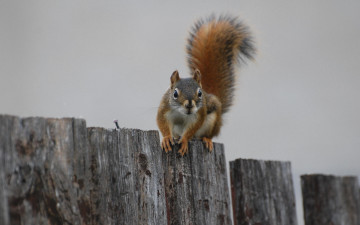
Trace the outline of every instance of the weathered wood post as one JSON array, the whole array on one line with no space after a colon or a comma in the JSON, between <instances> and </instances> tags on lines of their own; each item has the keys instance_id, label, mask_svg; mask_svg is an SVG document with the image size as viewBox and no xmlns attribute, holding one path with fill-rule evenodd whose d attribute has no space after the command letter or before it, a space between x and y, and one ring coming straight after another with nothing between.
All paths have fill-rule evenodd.
<instances>
[{"instance_id":1,"label":"weathered wood post","mask_svg":"<svg viewBox=\"0 0 360 225\"><path fill-rule=\"evenodd\" d=\"M0 158L5 179L0 179L0 184L3 193L1 203L6 202L7 206L4 211L0 212L5 219L0 224L63 224L65 223L82 224L81 209L78 202L87 202L86 191L82 190L78 182L86 171L87 157L82 157L86 148L86 139L81 137L86 137L86 130L85 121L72 119L53 119L33 118L21 119L17 117L9 116L0 116Z\"/></svg>"},{"instance_id":2,"label":"weathered wood post","mask_svg":"<svg viewBox=\"0 0 360 225\"><path fill-rule=\"evenodd\" d=\"M94 210L92 214L95 218L94 224L138 224L146 225L167 224L165 197L161 149L159 143L159 136L157 131L144 131L133 129L120 129L120 131L108 130L101 128L89 128L88 131L92 164L91 168L93 188L91 194Z\"/></svg>"},{"instance_id":3,"label":"weathered wood post","mask_svg":"<svg viewBox=\"0 0 360 225\"><path fill-rule=\"evenodd\" d=\"M4 148L5 149L6 148L8 144L3 140L9 136L5 134L8 132L7 126L8 127L9 127L6 122L1 116L0 119L0 224L9 224L10 220L9 215L8 203L5 188L6 188L5 171L5 161L6 161Z\"/></svg>"},{"instance_id":4,"label":"weathered wood post","mask_svg":"<svg viewBox=\"0 0 360 225\"><path fill-rule=\"evenodd\" d=\"M305 225L360 225L360 193L358 181L357 177L339 177L328 175L322 175L316 174L314 175L305 175L301 176Z\"/></svg>"},{"instance_id":5,"label":"weathered wood post","mask_svg":"<svg viewBox=\"0 0 360 225\"><path fill-rule=\"evenodd\" d=\"M161 160L162 154L160 149L158 132L121 129L120 131L107 130L99 128L86 128L85 120L73 119L58 119L28 118L22 119L18 117L0 115L0 225L15 224L167 224L165 197Z\"/></svg>"},{"instance_id":6,"label":"weathered wood post","mask_svg":"<svg viewBox=\"0 0 360 225\"><path fill-rule=\"evenodd\" d=\"M290 162L267 161L244 159L238 159L230 162L230 174L233 210L234 224L239 225L247 224L250 225L296 225L297 223L295 200Z\"/></svg>"},{"instance_id":7,"label":"weathered wood post","mask_svg":"<svg viewBox=\"0 0 360 225\"><path fill-rule=\"evenodd\" d=\"M168 224L177 225L189 224L198 225L216 225L228 225L232 224L230 215L231 209L226 168L226 163L224 153L223 145L215 143L213 152L210 154L201 141L191 141L189 147L189 153L182 157L176 152L180 149L176 146L170 153L163 153L163 164L165 175L166 202L168 211Z\"/></svg>"}]
</instances>

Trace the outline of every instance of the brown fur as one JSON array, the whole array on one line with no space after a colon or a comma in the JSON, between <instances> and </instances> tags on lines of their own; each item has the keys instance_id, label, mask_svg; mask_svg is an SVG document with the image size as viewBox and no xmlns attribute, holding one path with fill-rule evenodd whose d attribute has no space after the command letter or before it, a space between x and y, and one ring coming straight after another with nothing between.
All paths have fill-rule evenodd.
<instances>
[{"instance_id":1,"label":"brown fur","mask_svg":"<svg viewBox=\"0 0 360 225\"><path fill-rule=\"evenodd\" d=\"M211 111L215 111L216 113L216 121L213 126L212 128L206 136L207 137L210 139L211 139L215 136L216 136L220 133L220 129L222 125L222 117L221 104L219 100L216 96L209 94L207 94L207 107L208 115Z\"/></svg>"},{"instance_id":2,"label":"brown fur","mask_svg":"<svg viewBox=\"0 0 360 225\"><path fill-rule=\"evenodd\" d=\"M235 79L234 66L244 57L252 59L255 49L253 46L253 41L247 27L235 18L229 17L221 17L218 19L212 18L205 22L201 21L196 24L188 41L188 45L187 49L189 66L192 71L199 69L202 75L201 78L201 82L203 89L209 93L213 94L219 98L222 105L222 113L227 112L232 103Z\"/></svg>"},{"instance_id":3,"label":"brown fur","mask_svg":"<svg viewBox=\"0 0 360 225\"><path fill-rule=\"evenodd\" d=\"M168 94L164 94L163 98L158 109L157 118L157 124L163 136L163 141L162 139L161 147L167 152L171 150L171 148L170 143L174 144L172 140L171 123L169 123L165 117L166 113L171 110L169 104L166 104L167 102L166 98L168 98Z\"/></svg>"}]
</instances>

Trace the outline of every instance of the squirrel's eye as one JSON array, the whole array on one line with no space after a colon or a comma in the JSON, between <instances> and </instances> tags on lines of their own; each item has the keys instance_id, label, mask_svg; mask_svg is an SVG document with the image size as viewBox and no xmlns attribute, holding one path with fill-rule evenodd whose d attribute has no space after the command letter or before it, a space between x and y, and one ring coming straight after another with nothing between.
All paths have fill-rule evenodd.
<instances>
[{"instance_id":1,"label":"squirrel's eye","mask_svg":"<svg viewBox=\"0 0 360 225\"><path fill-rule=\"evenodd\" d=\"M201 98L202 97L202 93L201 89L198 89L198 97Z\"/></svg>"},{"instance_id":2,"label":"squirrel's eye","mask_svg":"<svg viewBox=\"0 0 360 225\"><path fill-rule=\"evenodd\" d=\"M173 94L174 99L177 99L179 94L178 93L178 89L176 88Z\"/></svg>"}]
</instances>

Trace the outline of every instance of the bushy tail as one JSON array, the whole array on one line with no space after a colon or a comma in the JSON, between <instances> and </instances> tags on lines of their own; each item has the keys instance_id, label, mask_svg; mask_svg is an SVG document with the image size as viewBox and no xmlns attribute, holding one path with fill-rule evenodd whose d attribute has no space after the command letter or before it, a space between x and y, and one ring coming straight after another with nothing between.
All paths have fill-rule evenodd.
<instances>
[{"instance_id":1,"label":"bushy tail","mask_svg":"<svg viewBox=\"0 0 360 225\"><path fill-rule=\"evenodd\" d=\"M217 19L215 17L211 17L206 20L199 20L194 26L190 34L187 47L188 61L191 72L198 68L201 73L201 81L203 89L207 92L216 95L220 100L222 104L222 113L227 112L232 104L235 81L235 66L243 62L247 59L253 59L255 52L254 41L247 27L235 17L227 16L222 16Z\"/></svg>"}]
</instances>

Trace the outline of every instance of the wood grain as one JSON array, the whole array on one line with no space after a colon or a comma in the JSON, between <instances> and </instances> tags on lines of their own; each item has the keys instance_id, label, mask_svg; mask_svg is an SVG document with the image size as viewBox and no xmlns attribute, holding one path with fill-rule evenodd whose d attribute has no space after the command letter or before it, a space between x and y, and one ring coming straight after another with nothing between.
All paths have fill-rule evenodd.
<instances>
[{"instance_id":1,"label":"wood grain","mask_svg":"<svg viewBox=\"0 0 360 225\"><path fill-rule=\"evenodd\" d=\"M230 162L230 174L232 198L234 220L234 224L239 225L297 225L295 199L290 162L268 161L245 159L238 159Z\"/></svg>"},{"instance_id":2,"label":"wood grain","mask_svg":"<svg viewBox=\"0 0 360 225\"><path fill-rule=\"evenodd\" d=\"M303 199L304 213L305 225L360 225L360 194L358 181L357 177L343 177L327 175L314 174L312 175L305 175L301 176L302 191Z\"/></svg>"},{"instance_id":3,"label":"wood grain","mask_svg":"<svg viewBox=\"0 0 360 225\"><path fill-rule=\"evenodd\" d=\"M158 131L144 131L128 129L122 129L118 131L99 128L87 128L85 120L69 118L60 119L40 118L23 118L0 115L0 224L147 224L167 224L165 197L161 154Z\"/></svg>"},{"instance_id":4,"label":"wood grain","mask_svg":"<svg viewBox=\"0 0 360 225\"><path fill-rule=\"evenodd\" d=\"M166 201L168 212L168 224L175 225L205 224L209 225L214 224L224 224L228 225L232 224L231 219L231 207L226 168L226 162L224 154L224 149L222 144L214 143L214 149L212 153L205 149L204 144L200 141L191 141L189 145L189 153L182 157L176 152L180 149L178 145L169 153L163 153L163 165L165 176Z\"/></svg>"}]
</instances>

